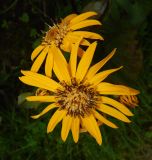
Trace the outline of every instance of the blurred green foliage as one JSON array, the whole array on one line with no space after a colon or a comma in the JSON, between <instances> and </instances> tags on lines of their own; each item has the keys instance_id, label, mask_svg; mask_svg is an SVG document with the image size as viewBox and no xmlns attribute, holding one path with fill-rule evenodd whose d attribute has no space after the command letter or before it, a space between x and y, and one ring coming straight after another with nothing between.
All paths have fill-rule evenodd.
<instances>
[{"instance_id":1,"label":"blurred green foliage","mask_svg":"<svg viewBox=\"0 0 152 160\"><path fill-rule=\"evenodd\" d=\"M70 1L60 0L53 1L45 0L25 0L21 1L17 0L6 0L1 4L0 17L1 21L0 26L1 39L0 40L0 129L0 159L5 160L9 159L14 160L31 160L35 159L40 160L50 160L54 159L63 160L74 160L78 159L87 160L92 160L96 159L101 160L151 160L152 156L152 105L152 98L151 94L152 84L152 33L152 0L145 0L147 1L139 0L87 0L83 1L79 0L68 0ZM94 10L99 12L99 18L104 25L99 29L92 28L92 30L102 34L105 40L104 42L99 42L97 52L93 61L98 61L114 48L117 48L117 53L114 58L109 64L108 67L124 65L124 69L110 78L111 81L118 82L122 82L130 85L142 91L139 97L140 106L133 110L135 116L132 119L132 123L128 125L118 122L120 127L117 131L105 126L101 127L103 138L103 142L102 146L98 146L93 138L86 133L80 135L80 141L75 145L70 134L65 144L61 141L60 134L61 125L59 125L52 134L46 135L46 128L49 118L52 114L52 111L38 120L33 120L29 117L34 113L38 113L45 106L40 104L30 103L25 101L25 97L31 93L31 88L22 84L18 79L21 69L29 69L31 65L30 55L33 49L39 44L44 31L47 29L47 24L51 25L52 21L56 21L62 17L74 12L80 13L89 10Z\"/></svg>"}]
</instances>

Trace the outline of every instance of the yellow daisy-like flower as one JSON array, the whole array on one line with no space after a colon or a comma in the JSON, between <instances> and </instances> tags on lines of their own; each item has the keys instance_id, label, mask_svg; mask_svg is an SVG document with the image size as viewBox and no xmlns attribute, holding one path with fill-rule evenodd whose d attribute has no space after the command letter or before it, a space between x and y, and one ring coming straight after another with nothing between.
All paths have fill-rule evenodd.
<instances>
[{"instance_id":1,"label":"yellow daisy-like flower","mask_svg":"<svg viewBox=\"0 0 152 160\"><path fill-rule=\"evenodd\" d=\"M78 141L81 128L88 131L96 140L99 145L103 144L102 143L102 138L99 126L102 123L113 128L117 128L117 126L112 122L108 120L108 116L105 117L104 115L108 115L113 117L124 122L130 123L130 120L126 116L133 116L132 112L123 104L111 98L107 97L107 95L135 95L139 94L139 91L126 86L121 85L117 85L105 82L103 82L106 77L122 68L122 67L107 70L97 73L104 65L115 53L115 49L106 57L100 61L96 64L90 67L94 53L97 43L95 42L90 45L82 57L77 66L77 55L80 41L74 45L73 44L69 62L68 64L60 51L54 46L54 51L55 64L53 70L59 81L59 83L56 81L46 76L36 73L29 71L21 71L25 75L19 78L24 83L33 86L41 88L45 90L51 91L50 95L43 96L39 95L27 97L27 101L31 101L50 102L51 104L46 107L40 114L32 116L35 120L45 114L52 109L58 108L50 119L47 129L47 133L52 132L58 123L62 120L62 125L61 134L62 140L65 141L71 129L73 138L76 143Z\"/></svg>"},{"instance_id":2,"label":"yellow daisy-like flower","mask_svg":"<svg viewBox=\"0 0 152 160\"><path fill-rule=\"evenodd\" d=\"M53 55L54 53L52 49L52 44L55 44L57 48L60 48L65 51L70 52L71 50L71 45L78 41L80 37L84 38L81 42L82 43L79 44L88 46L90 44L85 38L103 40L103 38L98 34L92 32L84 31L76 31L79 29L90 26L97 25L101 25L101 23L97 20L92 19L88 19L89 17L97 15L97 13L95 12L87 12L79 15L75 14L72 14L66 17L62 20L61 19L61 23L55 24L51 27L49 29L46 33L45 37L43 39L42 43L32 52L31 56L32 62L35 58L35 60L31 68L31 71L36 72L38 72L41 66L45 59L46 57L45 68L45 73L46 75L51 77L52 73L52 69L54 60ZM82 55L83 51L80 47L79 50L79 54Z\"/></svg>"}]
</instances>

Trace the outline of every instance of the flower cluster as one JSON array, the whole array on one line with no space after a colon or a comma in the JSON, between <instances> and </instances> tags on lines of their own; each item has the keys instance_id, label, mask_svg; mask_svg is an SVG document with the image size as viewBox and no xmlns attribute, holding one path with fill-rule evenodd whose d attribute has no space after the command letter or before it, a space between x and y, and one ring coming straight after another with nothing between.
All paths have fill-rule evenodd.
<instances>
[{"instance_id":1,"label":"flower cluster","mask_svg":"<svg viewBox=\"0 0 152 160\"><path fill-rule=\"evenodd\" d=\"M105 79L111 74L121 69L122 67L100 71L105 64L112 58L116 51L115 49L103 59L94 65L91 65L94 53L96 49L97 42L90 43L87 39L103 40L103 38L98 34L92 32L77 30L88 26L97 25L102 25L98 20L88 19L88 18L97 14L94 12L88 12L78 15L72 14L61 20L61 23L56 24L48 30L40 45L32 52L31 59L35 60L30 71L21 71L23 75L19 79L24 83L31 86L37 87L36 94L32 96L27 97L28 102L29 101L49 102L49 105L39 114L31 116L34 120L42 116L54 108L54 113L50 119L47 128L47 133L52 132L58 123L62 122L61 136L63 141L65 141L71 129L74 141L78 142L80 132L89 132L96 140L98 144L102 144L102 138L99 126L104 124L112 128L118 128L118 126L108 119L109 115L121 121L128 123L130 122L129 117L134 115L128 108L129 104L132 106L137 106L137 99L136 95L139 94L139 91L123 85L105 82ZM37 73L46 57L45 68L45 74ZM62 51L70 52L70 58L66 60ZM88 46L86 50L81 49L81 45ZM114 95L120 97L119 99L115 99ZM52 71L54 72L54 76L52 76Z\"/></svg>"}]
</instances>

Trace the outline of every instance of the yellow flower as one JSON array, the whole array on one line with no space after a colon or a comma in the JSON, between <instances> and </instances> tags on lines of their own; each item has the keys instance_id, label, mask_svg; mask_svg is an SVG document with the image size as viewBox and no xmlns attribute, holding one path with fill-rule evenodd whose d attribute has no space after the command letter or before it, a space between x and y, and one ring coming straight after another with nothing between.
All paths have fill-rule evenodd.
<instances>
[{"instance_id":1,"label":"yellow flower","mask_svg":"<svg viewBox=\"0 0 152 160\"><path fill-rule=\"evenodd\" d=\"M54 23L53 27L50 26L48 31L47 31L45 36L43 39L41 44L32 52L31 56L32 62L35 58L35 60L31 68L31 71L36 72L38 72L41 66L45 59L46 57L45 68L45 74L50 77L51 77L52 73L53 61L53 55L54 53L52 49L52 44L54 44L57 46L56 47L60 48L65 51L70 52L71 48L71 45L78 41L79 37L93 39L98 39L102 40L103 38L98 34L92 32L84 31L76 31L79 29L90 26L97 25L101 25L101 24L98 20L88 19L88 18L97 14L98 13L92 12L87 12L79 15L73 14L70 15L61 20L61 23L55 24ZM81 42L81 45L86 45L87 47L90 43L85 39L84 38ZM79 49L79 53L81 56L83 51L80 47Z\"/></svg>"},{"instance_id":2,"label":"yellow flower","mask_svg":"<svg viewBox=\"0 0 152 160\"><path fill-rule=\"evenodd\" d=\"M46 76L36 73L29 71L21 71L25 75L19 78L24 83L33 86L41 88L45 90L51 91L50 95L42 96L40 95L27 97L27 101L31 101L50 102L51 104L46 107L40 114L32 116L35 120L45 114L52 109L58 108L50 119L47 129L47 133L52 132L58 123L62 120L62 125L61 134L62 140L65 141L67 137L70 130L72 131L73 138L76 143L79 138L79 134L81 129L87 130L96 140L98 144L102 144L102 138L99 126L102 123L113 128L117 128L117 126L112 122L108 120L108 116L104 116L105 114L111 116L124 122L130 123L130 120L126 116L133 116L132 112L124 105L117 101L111 98L107 97L107 95L135 95L139 94L139 91L122 85L117 85L106 82L103 82L105 78L114 72L122 68L109 69L98 73L98 72L105 64L115 53L115 49L106 57L100 61L96 64L90 67L94 53L97 43L95 42L90 45L82 57L77 66L77 54L79 46L80 41L73 45L72 48L69 63L67 63L61 51L54 46L54 54L55 62L53 70L59 81L59 83L56 81Z\"/></svg>"}]
</instances>

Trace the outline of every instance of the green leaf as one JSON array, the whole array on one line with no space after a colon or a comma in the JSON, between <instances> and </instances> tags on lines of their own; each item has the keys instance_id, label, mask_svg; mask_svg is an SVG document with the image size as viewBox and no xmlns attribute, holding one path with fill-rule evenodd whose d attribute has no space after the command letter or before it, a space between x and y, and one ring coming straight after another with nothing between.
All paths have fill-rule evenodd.
<instances>
[{"instance_id":1,"label":"green leaf","mask_svg":"<svg viewBox=\"0 0 152 160\"><path fill-rule=\"evenodd\" d=\"M38 34L37 30L34 28L33 27L30 31L30 37L36 37Z\"/></svg>"},{"instance_id":2,"label":"green leaf","mask_svg":"<svg viewBox=\"0 0 152 160\"><path fill-rule=\"evenodd\" d=\"M98 1L93 1L88 3L83 9L83 12L92 11L94 11L98 13L97 17L99 18L99 17L103 16L106 11L108 7L108 0L96 0Z\"/></svg>"},{"instance_id":3,"label":"green leaf","mask_svg":"<svg viewBox=\"0 0 152 160\"><path fill-rule=\"evenodd\" d=\"M18 105L23 107L24 108L37 108L41 103L40 102L36 102L28 101L27 102L26 97L34 95L33 94L33 92L25 92L21 94L18 96Z\"/></svg>"},{"instance_id":4,"label":"green leaf","mask_svg":"<svg viewBox=\"0 0 152 160\"><path fill-rule=\"evenodd\" d=\"M40 43L41 42L41 38L38 38L37 40L33 42L32 47L33 49L37 47Z\"/></svg>"},{"instance_id":5,"label":"green leaf","mask_svg":"<svg viewBox=\"0 0 152 160\"><path fill-rule=\"evenodd\" d=\"M145 137L150 138L148 139L152 139L152 131L148 131L145 133Z\"/></svg>"},{"instance_id":6,"label":"green leaf","mask_svg":"<svg viewBox=\"0 0 152 160\"><path fill-rule=\"evenodd\" d=\"M35 109L41 105L43 103L30 101L25 101L21 106L24 108L30 109L28 108L32 109Z\"/></svg>"},{"instance_id":7,"label":"green leaf","mask_svg":"<svg viewBox=\"0 0 152 160\"><path fill-rule=\"evenodd\" d=\"M29 16L25 11L20 18L19 16L19 18L22 22L27 23L29 22Z\"/></svg>"},{"instance_id":8,"label":"green leaf","mask_svg":"<svg viewBox=\"0 0 152 160\"><path fill-rule=\"evenodd\" d=\"M33 95L33 93L31 92L23 92L25 93L21 93L18 97L18 105L20 105L26 101L26 97Z\"/></svg>"}]
</instances>

